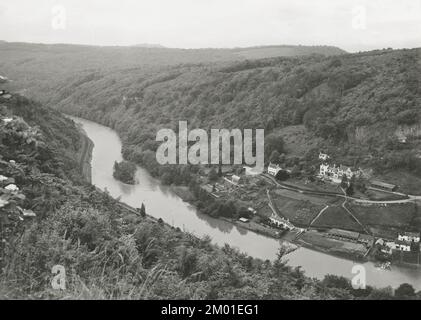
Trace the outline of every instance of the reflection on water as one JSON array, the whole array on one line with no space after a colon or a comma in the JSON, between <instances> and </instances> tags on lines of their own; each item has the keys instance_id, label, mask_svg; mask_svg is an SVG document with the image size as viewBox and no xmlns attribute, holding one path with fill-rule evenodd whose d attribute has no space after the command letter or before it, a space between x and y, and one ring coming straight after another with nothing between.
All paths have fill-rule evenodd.
<instances>
[{"instance_id":1,"label":"reflection on water","mask_svg":"<svg viewBox=\"0 0 421 320\"><path fill-rule=\"evenodd\" d=\"M304 248L301 248L289 255L289 265L294 266L305 266L304 270L305 270L307 276L319 278L320 275L331 274L352 278L356 274L352 274L352 270L353 266L360 263L335 257ZM403 283L411 283L416 290L421 290L421 271L418 269L411 269L393 266L392 271L377 269L373 263L370 262L362 264L365 266L367 283L379 287L391 286L395 288L396 287Z\"/></svg>"},{"instance_id":2,"label":"reflection on water","mask_svg":"<svg viewBox=\"0 0 421 320\"><path fill-rule=\"evenodd\" d=\"M73 118L76 122L81 123L88 135L95 145L92 156L92 183L101 189L106 189L114 197L120 197L121 201L133 207L140 207L143 201L145 205L147 213L185 231L190 232L198 236L209 235L216 244L222 246L226 243L251 256L262 259L275 259L280 245L278 241L240 228L230 223L199 213L194 207L183 201L168 187L163 185L142 168L138 167L136 178L139 183L135 185L126 185L112 178L114 161L122 161L121 148L121 142L117 134L114 130L87 120L77 118ZM327 274L334 274L352 278L353 262L304 248L300 248L287 256L290 266L301 266L308 276L320 278ZM371 262L365 264L367 275L367 283L378 287L391 286L395 287L402 283L408 282L421 291L421 275L419 270L412 270L394 267L392 271L377 270Z\"/></svg>"}]
</instances>

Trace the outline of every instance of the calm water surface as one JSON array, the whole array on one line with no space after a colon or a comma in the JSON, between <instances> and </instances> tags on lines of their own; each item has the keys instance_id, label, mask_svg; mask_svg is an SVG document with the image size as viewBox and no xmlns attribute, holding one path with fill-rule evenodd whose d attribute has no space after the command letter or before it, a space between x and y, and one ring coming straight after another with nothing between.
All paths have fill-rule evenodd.
<instances>
[{"instance_id":1,"label":"calm water surface","mask_svg":"<svg viewBox=\"0 0 421 320\"><path fill-rule=\"evenodd\" d=\"M221 246L226 243L255 258L274 260L280 245L279 241L239 228L230 223L216 219L200 213L193 207L174 194L169 187L163 185L157 180L149 175L145 169L138 167L136 177L139 182L136 186L126 185L114 179L112 175L114 162L122 160L121 149L122 145L119 137L115 131L109 128L87 120L72 117L75 122L80 123L95 146L92 157L92 183L102 190L106 189L114 197L121 197L121 201L133 207L140 207L141 203L145 203L147 213L157 218L161 218L166 222L198 236L209 235L215 243ZM290 266L300 266L309 277L322 278L327 274L341 275L349 278L353 277L352 270L354 262L304 248L300 248L287 256ZM389 286L396 287L405 282L412 284L417 290L421 290L421 271L404 268L393 267L391 271L379 270L370 262L365 263L367 283L374 286L381 287Z\"/></svg>"}]
</instances>

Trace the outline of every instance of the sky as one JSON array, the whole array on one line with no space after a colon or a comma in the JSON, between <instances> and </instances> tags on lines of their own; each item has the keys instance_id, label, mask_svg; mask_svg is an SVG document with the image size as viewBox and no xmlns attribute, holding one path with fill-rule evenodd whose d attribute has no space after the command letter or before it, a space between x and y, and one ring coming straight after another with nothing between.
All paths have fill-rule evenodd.
<instances>
[{"instance_id":1,"label":"sky","mask_svg":"<svg viewBox=\"0 0 421 320\"><path fill-rule=\"evenodd\" d=\"M421 47L421 0L224 0L42 0L0 0L0 40L24 42L89 44L94 45L130 45L148 43L178 48L243 47L265 45L334 45L351 52L385 48L406 48Z\"/></svg>"}]
</instances>

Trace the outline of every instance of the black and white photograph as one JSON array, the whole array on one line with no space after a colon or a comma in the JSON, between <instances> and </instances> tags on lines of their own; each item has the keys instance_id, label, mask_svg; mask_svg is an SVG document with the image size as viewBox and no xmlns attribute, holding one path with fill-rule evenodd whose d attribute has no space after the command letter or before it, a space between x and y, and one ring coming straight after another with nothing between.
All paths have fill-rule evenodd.
<instances>
[{"instance_id":1,"label":"black and white photograph","mask_svg":"<svg viewBox=\"0 0 421 320\"><path fill-rule=\"evenodd\" d=\"M421 0L25 0L0 0L0 300L129 300L147 304L157 302L150 318L186 319L218 316L223 319L263 317L266 302L280 309L284 300L421 300Z\"/></svg>"}]
</instances>

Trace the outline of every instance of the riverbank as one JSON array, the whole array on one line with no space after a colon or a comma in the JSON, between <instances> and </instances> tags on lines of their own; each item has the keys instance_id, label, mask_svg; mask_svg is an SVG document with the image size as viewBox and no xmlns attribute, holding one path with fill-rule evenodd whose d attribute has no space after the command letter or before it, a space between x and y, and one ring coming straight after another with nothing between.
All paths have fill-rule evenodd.
<instances>
[{"instance_id":1,"label":"riverbank","mask_svg":"<svg viewBox=\"0 0 421 320\"><path fill-rule=\"evenodd\" d=\"M289 245L290 246L303 247L330 255L346 259L352 261L368 261L365 257L366 250L361 250L362 245L358 246L360 250L356 250L356 248L349 248L353 246L357 247L357 245L350 243L346 243L338 240L328 239L322 234L316 231L306 232L301 232L298 230L287 231L255 222L253 218L247 222L242 222L237 220L224 217L218 217L217 219L228 222L234 225L238 228L244 229L279 241ZM197 208L197 200L189 189L184 186L171 186L171 190L176 194L184 201Z\"/></svg>"},{"instance_id":2,"label":"riverbank","mask_svg":"<svg viewBox=\"0 0 421 320\"><path fill-rule=\"evenodd\" d=\"M227 222L234 225L238 228L250 231L265 236L270 237L277 240L282 240L279 236L279 230L261 225L252 221L246 222L241 222L236 220L223 217L219 217L215 218ZM197 205L197 200L187 186L177 186L171 185L170 187L173 192L178 196L185 202L193 206L198 210Z\"/></svg>"},{"instance_id":3,"label":"riverbank","mask_svg":"<svg viewBox=\"0 0 421 320\"><path fill-rule=\"evenodd\" d=\"M92 164L91 164L94 145L93 141L89 138L82 126L78 125L80 135L81 147L79 151L79 165L80 171L87 182L92 183Z\"/></svg>"}]
</instances>

